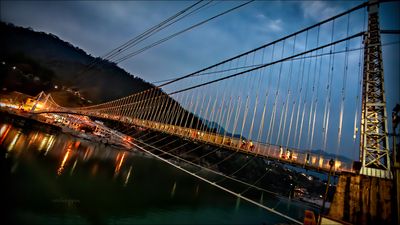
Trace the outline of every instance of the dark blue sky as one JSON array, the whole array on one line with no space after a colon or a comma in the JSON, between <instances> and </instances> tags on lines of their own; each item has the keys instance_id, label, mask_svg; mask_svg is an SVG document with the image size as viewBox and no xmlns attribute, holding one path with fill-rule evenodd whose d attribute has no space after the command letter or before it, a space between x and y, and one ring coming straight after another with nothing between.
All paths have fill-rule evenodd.
<instances>
[{"instance_id":1,"label":"dark blue sky","mask_svg":"<svg viewBox=\"0 0 400 225\"><path fill-rule=\"evenodd\" d=\"M128 71L150 82L183 75L239 53L256 47L319 21L360 3L360 1L340 2L324 1L320 2L306 1L257 1L181 35L163 44L126 61L119 65ZM36 30L52 33L69 42L83 49L93 56L100 56L184 8L194 3L194 1L1 1L1 19L22 26L29 26ZM207 8L167 29L142 45L143 46L211 16L240 3L237 1L219 2Z\"/></svg>"}]
</instances>

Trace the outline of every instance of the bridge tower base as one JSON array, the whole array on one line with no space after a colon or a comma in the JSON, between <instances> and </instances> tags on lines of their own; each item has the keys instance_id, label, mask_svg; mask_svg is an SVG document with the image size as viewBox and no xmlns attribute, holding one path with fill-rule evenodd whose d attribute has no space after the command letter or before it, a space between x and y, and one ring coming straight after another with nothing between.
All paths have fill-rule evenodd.
<instances>
[{"instance_id":1,"label":"bridge tower base","mask_svg":"<svg viewBox=\"0 0 400 225\"><path fill-rule=\"evenodd\" d=\"M372 225L375 224L394 224L392 216L392 204L391 202L392 180L362 175L352 174L342 174L339 178L339 180L334 197L333 201L330 207L328 216L340 220L354 224Z\"/></svg>"}]
</instances>

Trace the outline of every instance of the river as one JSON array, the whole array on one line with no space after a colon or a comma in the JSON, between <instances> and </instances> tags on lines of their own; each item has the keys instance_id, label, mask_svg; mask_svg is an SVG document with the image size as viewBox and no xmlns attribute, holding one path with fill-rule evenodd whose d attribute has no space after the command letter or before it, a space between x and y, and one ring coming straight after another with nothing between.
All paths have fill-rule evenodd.
<instances>
[{"instance_id":1,"label":"river","mask_svg":"<svg viewBox=\"0 0 400 225\"><path fill-rule=\"evenodd\" d=\"M282 217L250 204L160 161L135 150L128 151L84 140L59 132L47 132L40 129L17 127L9 123L0 122L0 135L3 194L5 205L5 220L12 224L291 224L291 222ZM261 202L283 213L301 221L306 207L300 203L263 194Z\"/></svg>"}]
</instances>

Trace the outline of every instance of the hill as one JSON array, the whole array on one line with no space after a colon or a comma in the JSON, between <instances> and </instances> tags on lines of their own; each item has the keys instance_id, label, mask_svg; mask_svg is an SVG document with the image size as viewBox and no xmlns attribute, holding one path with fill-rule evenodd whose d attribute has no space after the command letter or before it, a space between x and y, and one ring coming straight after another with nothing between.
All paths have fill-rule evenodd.
<instances>
[{"instance_id":1,"label":"hill","mask_svg":"<svg viewBox=\"0 0 400 225\"><path fill-rule=\"evenodd\" d=\"M63 106L72 107L87 105L104 102L122 97L154 87L153 85L125 71L112 62L91 56L81 49L69 43L62 40L55 35L42 32L37 32L29 28L18 27L11 24L0 22L0 30L1 34L0 39L0 82L2 91L19 91L33 96L37 95L40 91L50 92L57 103ZM182 112L184 117L190 119L194 116L194 124L197 124L198 117L181 108L180 104L172 100L173 107ZM88 66L94 61L98 62L88 70ZM200 126L203 123L199 121Z\"/></svg>"},{"instance_id":2,"label":"hill","mask_svg":"<svg viewBox=\"0 0 400 225\"><path fill-rule=\"evenodd\" d=\"M152 87L153 85L125 71L112 62L91 56L81 49L69 43L62 40L55 35L42 32L37 32L29 28L24 28L0 22L0 30L1 34L0 39L1 47L0 60L18 68L18 72L5 68L0 69L2 85L12 90L31 92L36 92L41 88L46 91L54 91L54 85L79 92L80 94L94 103L98 103L114 99L134 93L139 92ZM89 70L86 69L95 59L98 63ZM27 91L25 83L30 79L32 81ZM34 95L38 93L28 93Z\"/></svg>"}]
</instances>

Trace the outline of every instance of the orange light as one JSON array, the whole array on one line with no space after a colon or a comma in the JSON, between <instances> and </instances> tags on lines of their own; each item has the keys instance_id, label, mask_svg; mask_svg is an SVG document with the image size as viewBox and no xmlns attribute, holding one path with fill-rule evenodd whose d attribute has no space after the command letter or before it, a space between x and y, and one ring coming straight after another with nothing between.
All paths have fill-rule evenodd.
<instances>
[{"instance_id":1,"label":"orange light","mask_svg":"<svg viewBox=\"0 0 400 225\"><path fill-rule=\"evenodd\" d=\"M69 157L72 145L71 142L68 146L67 150L65 154L61 164L57 171L57 174L60 175L61 175L64 169L66 163Z\"/></svg>"},{"instance_id":2,"label":"orange light","mask_svg":"<svg viewBox=\"0 0 400 225\"><path fill-rule=\"evenodd\" d=\"M75 148L78 148L80 144L80 141L76 141L74 145Z\"/></svg>"},{"instance_id":3,"label":"orange light","mask_svg":"<svg viewBox=\"0 0 400 225\"><path fill-rule=\"evenodd\" d=\"M5 124L1 127L0 132L0 136L1 136L0 140L0 144L2 144L2 143L7 136L11 128L11 125L7 125Z\"/></svg>"},{"instance_id":4,"label":"orange light","mask_svg":"<svg viewBox=\"0 0 400 225\"><path fill-rule=\"evenodd\" d=\"M335 170L338 170L341 166L341 161L335 161L335 166L334 164Z\"/></svg>"},{"instance_id":5,"label":"orange light","mask_svg":"<svg viewBox=\"0 0 400 225\"><path fill-rule=\"evenodd\" d=\"M125 155L125 151L122 155L122 156L120 159L119 156L120 154L117 155L117 165L115 169L115 175L114 173L115 177L119 172L124 160Z\"/></svg>"},{"instance_id":6,"label":"orange light","mask_svg":"<svg viewBox=\"0 0 400 225\"><path fill-rule=\"evenodd\" d=\"M8 150L9 151L14 150L12 149L16 146L15 145L19 138L21 134L21 133L19 130L16 135L14 137L12 141L8 147L7 151Z\"/></svg>"}]
</instances>

